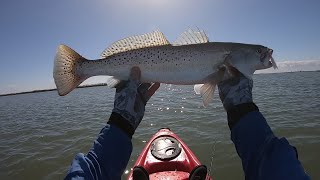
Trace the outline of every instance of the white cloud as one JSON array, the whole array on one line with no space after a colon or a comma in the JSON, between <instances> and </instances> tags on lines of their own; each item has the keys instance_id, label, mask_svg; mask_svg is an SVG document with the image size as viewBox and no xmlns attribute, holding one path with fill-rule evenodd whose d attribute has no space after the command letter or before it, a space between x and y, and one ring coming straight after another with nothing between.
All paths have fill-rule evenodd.
<instances>
[{"instance_id":1,"label":"white cloud","mask_svg":"<svg viewBox=\"0 0 320 180\"><path fill-rule=\"evenodd\" d=\"M277 62L278 69L269 68L269 69L262 70L256 71L256 74L263 73L277 73L286 72L305 71L315 71L320 70L320 60L307 60L303 61L287 61Z\"/></svg>"}]
</instances>

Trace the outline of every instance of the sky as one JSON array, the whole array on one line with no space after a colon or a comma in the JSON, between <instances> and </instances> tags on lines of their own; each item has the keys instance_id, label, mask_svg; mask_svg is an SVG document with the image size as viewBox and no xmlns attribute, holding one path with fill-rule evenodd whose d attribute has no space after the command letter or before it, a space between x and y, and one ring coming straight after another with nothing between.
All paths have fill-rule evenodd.
<instances>
[{"instance_id":1,"label":"sky","mask_svg":"<svg viewBox=\"0 0 320 180\"><path fill-rule=\"evenodd\" d=\"M25 1L20 0L0 0L0 94L50 88L55 87L52 75L53 69L53 61L58 44L66 44L88 59L98 59L102 51L115 41L133 35L142 34L156 30L162 31L171 43L184 31L189 28L199 28L204 30L212 41L234 42L260 44L274 49L274 57L277 62L285 62L292 61L299 62L320 61L320 0L310 0L271 0L267 1L255 0L129 0L32 0ZM86 82L103 82L103 78L98 79L92 79Z\"/></svg>"}]
</instances>

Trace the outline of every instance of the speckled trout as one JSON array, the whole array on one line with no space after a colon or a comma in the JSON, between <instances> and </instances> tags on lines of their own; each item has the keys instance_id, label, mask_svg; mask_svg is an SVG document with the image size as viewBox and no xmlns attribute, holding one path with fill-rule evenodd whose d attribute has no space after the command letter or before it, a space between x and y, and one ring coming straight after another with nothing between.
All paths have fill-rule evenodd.
<instances>
[{"instance_id":1,"label":"speckled trout","mask_svg":"<svg viewBox=\"0 0 320 180\"><path fill-rule=\"evenodd\" d=\"M194 91L202 95L204 105L207 105L212 100L215 87L217 83L228 78L232 77L231 68L235 68L249 78L252 78L253 73L257 70L273 67L277 67L272 55L273 50L261 45L225 42L210 42L203 30L187 30L180 35L175 42L171 44L160 31L156 31L142 35L129 37L116 42L103 51L101 59L95 60L88 60L70 48L65 45L59 45L55 58L53 76L59 95L64 96L70 92L88 78L93 76L104 75L111 76L107 81L107 86L114 87L122 80L127 80L129 77L131 67L139 67L141 71L141 82L156 82L180 85L195 85Z\"/></svg>"}]
</instances>

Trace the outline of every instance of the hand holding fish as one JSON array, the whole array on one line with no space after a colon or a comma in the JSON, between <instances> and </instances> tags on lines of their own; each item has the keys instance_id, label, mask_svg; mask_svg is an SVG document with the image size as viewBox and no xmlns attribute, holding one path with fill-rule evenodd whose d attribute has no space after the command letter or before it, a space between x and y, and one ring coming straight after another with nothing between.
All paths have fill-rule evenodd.
<instances>
[{"instance_id":1,"label":"hand holding fish","mask_svg":"<svg viewBox=\"0 0 320 180\"><path fill-rule=\"evenodd\" d=\"M144 115L146 103L160 86L160 83L153 83L155 84L147 83L140 83L141 72L138 67L133 67L131 70L129 80L127 81L121 81L116 87L116 91L114 104L114 108L111 115L109 123L121 123L117 126L122 128L128 133L132 136L135 130L140 123Z\"/></svg>"},{"instance_id":2,"label":"hand holding fish","mask_svg":"<svg viewBox=\"0 0 320 180\"><path fill-rule=\"evenodd\" d=\"M235 76L231 78L218 83L219 95L224 107L227 112L228 116L228 124L231 130L235 124L236 124L239 119L247 113L253 111L259 111L258 107L253 103L252 95L253 81L253 80L246 77L240 72L238 70L234 69L233 69Z\"/></svg>"},{"instance_id":3,"label":"hand holding fish","mask_svg":"<svg viewBox=\"0 0 320 180\"><path fill-rule=\"evenodd\" d=\"M247 78L242 74L238 71L237 70L233 71L237 74L236 76L230 79L218 83L219 93L220 98L226 111L227 111L237 105L245 103L249 103L252 102L252 96L253 80Z\"/></svg>"}]
</instances>

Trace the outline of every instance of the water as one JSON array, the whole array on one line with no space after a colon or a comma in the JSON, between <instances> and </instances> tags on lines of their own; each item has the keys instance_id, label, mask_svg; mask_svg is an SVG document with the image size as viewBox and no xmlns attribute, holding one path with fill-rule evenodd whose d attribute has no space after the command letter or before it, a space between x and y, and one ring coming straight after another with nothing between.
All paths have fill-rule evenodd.
<instances>
[{"instance_id":1,"label":"water","mask_svg":"<svg viewBox=\"0 0 320 180\"><path fill-rule=\"evenodd\" d=\"M0 97L0 179L61 179L65 176L67 169L76 153L88 151L97 135L106 122L112 109L113 103L114 90L103 87L93 87L89 88L79 89L64 97L59 97L55 91L11 96ZM226 121L226 114L217 95L212 104L207 108L203 108L200 97L194 94L192 86L186 86L162 85L155 95L148 104L144 119L137 130L133 138L134 149L127 170L131 168L142 149L151 136L161 127L169 127L185 141L198 157L202 163L209 167L213 146L215 146L212 171L214 179L244 179L240 160L230 139L230 134ZM320 177L319 165L320 155L320 72L299 72L295 73L254 75L254 99L277 136L286 136L292 145L296 146L299 152L299 158L310 176L314 179ZM124 174L123 179L128 175Z\"/></svg>"}]
</instances>

